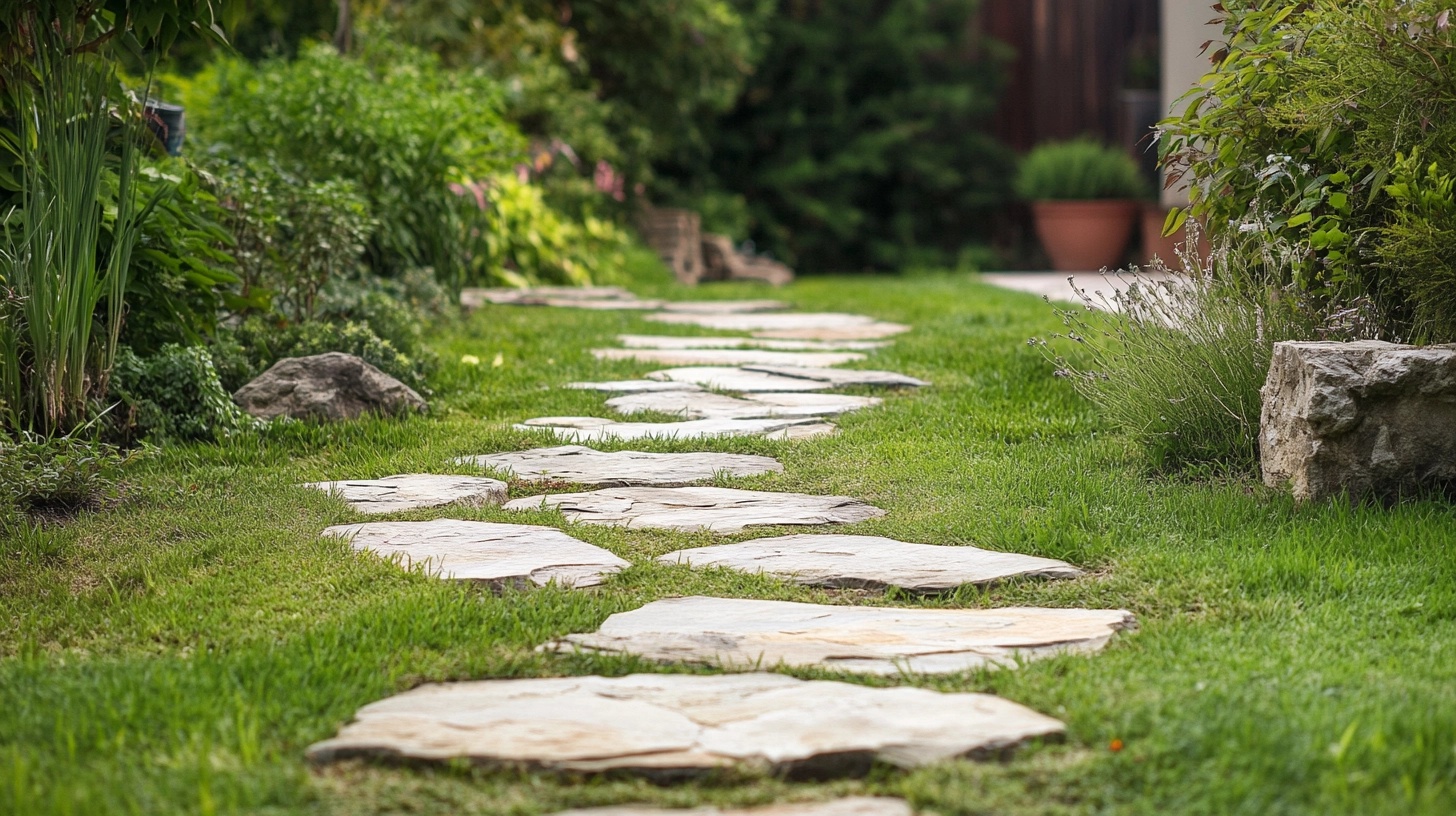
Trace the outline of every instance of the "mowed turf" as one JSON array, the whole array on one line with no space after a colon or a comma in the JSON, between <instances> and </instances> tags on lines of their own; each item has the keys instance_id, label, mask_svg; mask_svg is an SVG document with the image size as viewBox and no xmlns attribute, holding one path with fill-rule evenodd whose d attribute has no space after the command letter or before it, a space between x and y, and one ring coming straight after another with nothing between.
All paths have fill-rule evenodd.
<instances>
[{"instance_id":1,"label":"mowed turf","mask_svg":"<svg viewBox=\"0 0 1456 816\"><path fill-rule=\"evenodd\" d=\"M1025 341L1057 327L1047 304L956 276L813 279L776 293L802 309L855 311L917 327L863 364L929 379L935 387L892 395L882 408L842 417L840 436L799 442L634 443L634 449L750 452L779 456L787 472L723 484L860 497L890 511L887 517L842 530L937 544L966 544L1070 560L1090 571L1083 581L1016 583L931 597L806 589L773 579L653 564L652 557L676 549L793 531L767 529L733 537L565 526L636 564L595 590L492 593L411 573L317 535L328 525L362 519L329 496L292 487L297 482L418 472L471 472L452 458L547 444L547 436L510 430L510 423L538 415L603 415L605 394L552 388L571 379L636 377L653 366L595 361L588 352L621 332L695 334L691 327L649 324L630 314L497 306L440 329L435 345L444 360L430 418L287 427L214 445L163 447L134 468L120 507L4 541L0 582L0 814L546 814L565 807L640 801L663 805L754 804L864 792L904 796L929 814L1448 814L1456 811L1456 516L1447 502L1301 508L1253 480L1150 477L1136 455ZM361 705L428 681L700 669L658 666L626 658L536 654L536 645L658 598L692 594L928 607L1078 606L1131 609L1142 624L1096 656L1065 656L1006 671L878 679L795 671L794 675L998 694L1066 721L1065 743L1027 746L1005 762L953 762L911 772L879 767L867 779L809 784L733 773L665 788L630 779L573 778L457 767L422 769L356 763L311 770L302 758L308 744L331 735ZM400 515L563 524L558 514L451 508ZM727 287L655 292L681 298L762 296L762 289Z\"/></svg>"}]
</instances>

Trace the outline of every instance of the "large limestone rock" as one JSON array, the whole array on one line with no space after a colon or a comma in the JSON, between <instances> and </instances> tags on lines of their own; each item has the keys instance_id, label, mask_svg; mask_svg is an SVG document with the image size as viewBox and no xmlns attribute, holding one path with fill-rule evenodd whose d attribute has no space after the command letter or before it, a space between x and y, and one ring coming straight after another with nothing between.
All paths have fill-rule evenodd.
<instances>
[{"instance_id":1,"label":"large limestone rock","mask_svg":"<svg viewBox=\"0 0 1456 816\"><path fill-rule=\"evenodd\" d=\"M723 810L713 807L694 808L689 810L667 810L649 806L614 806L572 810L559 813L555 816L914 816L907 801L885 797L850 797L845 799L797 804L779 804L756 808Z\"/></svg>"},{"instance_id":2,"label":"large limestone rock","mask_svg":"<svg viewBox=\"0 0 1456 816\"><path fill-rule=\"evenodd\" d=\"M281 416L330 420L355 419L366 413L397 415L424 412L427 406L421 396L403 383L356 356L336 352L305 357L282 359L236 392L232 397L248 414L268 420Z\"/></svg>"},{"instance_id":3,"label":"large limestone rock","mask_svg":"<svg viewBox=\"0 0 1456 816\"><path fill-rule=\"evenodd\" d=\"M573 772L632 772L666 780L733 767L747 771L822 777L863 775L877 760L907 769L961 757L996 757L1030 739L1060 736L1063 724L1017 704L986 694L947 694L913 687L873 688L837 682L805 681L777 674L750 673L714 676L657 674L607 678L597 676L431 684L364 706L336 737L310 746L306 755L316 764L366 757L405 762L467 760L473 764Z\"/></svg>"},{"instance_id":4,"label":"large limestone rock","mask_svg":"<svg viewBox=\"0 0 1456 816\"><path fill-rule=\"evenodd\" d=\"M626 360L666 365L678 365L737 366L749 364L809 367L826 367L864 360L864 353L845 351L783 351L764 349L593 349L592 353L598 360Z\"/></svg>"},{"instance_id":5,"label":"large limestone rock","mask_svg":"<svg viewBox=\"0 0 1456 816\"><path fill-rule=\"evenodd\" d=\"M735 533L749 527L781 525L800 526L853 523L883 516L885 511L849 497L752 491L712 487L684 487L680 488L616 488L583 493L556 494L514 500L504 506L506 510L560 509L569 521L599 525L686 531L707 530L723 534Z\"/></svg>"},{"instance_id":6,"label":"large limestone rock","mask_svg":"<svg viewBox=\"0 0 1456 816\"><path fill-rule=\"evenodd\" d=\"M1343 494L1356 498L1371 494L1387 498L1419 486L1449 486L1456 482L1456 346L1416 347L1372 341L1344 343L1318 342L1284 342L1276 344L1268 378L1263 388L1260 443L1264 483L1275 488L1291 487L1297 500L1319 500Z\"/></svg>"},{"instance_id":7,"label":"large limestone rock","mask_svg":"<svg viewBox=\"0 0 1456 816\"><path fill-rule=\"evenodd\" d=\"M459 503L471 506L498 505L507 500L508 486L499 480L477 477L423 474L403 474L372 480L357 480L308 483L302 486L327 492L347 502L357 511L368 514L380 514Z\"/></svg>"},{"instance_id":8,"label":"large limestone rock","mask_svg":"<svg viewBox=\"0 0 1456 816\"><path fill-rule=\"evenodd\" d=\"M938 592L964 585L984 585L1014 577L1079 578L1081 571L1064 562L1046 558L985 550L968 546L938 546L904 542L882 537L835 534L799 534L677 551L660 557L660 562L698 567L719 566L751 573L766 573L807 585L856 588L881 588L891 586L917 592Z\"/></svg>"},{"instance_id":9,"label":"large limestone rock","mask_svg":"<svg viewBox=\"0 0 1456 816\"><path fill-rule=\"evenodd\" d=\"M793 417L769 419L705 419L657 423L620 421L595 417L545 417L530 419L513 427L519 430L547 430L566 442L590 442L606 440L631 441L646 439L700 439L741 436L760 436L771 439L788 440L813 438L833 434L838 430L833 424L820 421L814 417Z\"/></svg>"},{"instance_id":10,"label":"large limestone rock","mask_svg":"<svg viewBox=\"0 0 1456 816\"><path fill-rule=\"evenodd\" d=\"M981 610L837 606L748 599L690 597L653 602L639 609L610 616L595 633L570 635L541 647L547 651L625 653L663 662L704 664L739 670L761 667L805 667L892 676L905 672L930 674L1013 666L1017 660L1101 650L1116 632L1136 625L1132 614L1123 610L1008 608Z\"/></svg>"},{"instance_id":11,"label":"large limestone rock","mask_svg":"<svg viewBox=\"0 0 1456 816\"><path fill-rule=\"evenodd\" d=\"M712 479L719 475L741 477L783 472L783 466L773 458L761 456L702 452L688 453L649 453L630 451L605 453L582 446L560 446L521 452L465 457L457 461L508 473L514 478L526 481L550 481L606 487L646 486L665 487L685 486Z\"/></svg>"},{"instance_id":12,"label":"large limestone rock","mask_svg":"<svg viewBox=\"0 0 1456 816\"><path fill-rule=\"evenodd\" d=\"M628 562L607 551L549 527L442 519L423 522L377 522L329 527L322 534L347 539L355 550L397 560L405 567L419 566L441 579L479 581L491 586L543 586L553 581L570 589L599 585L605 577L628 566Z\"/></svg>"},{"instance_id":13,"label":"large limestone rock","mask_svg":"<svg viewBox=\"0 0 1456 816\"><path fill-rule=\"evenodd\" d=\"M795 417L827 417L875 406L883 401L877 398L808 392L796 393L749 393L740 398L731 397L723 394L681 391L630 393L607 400L607 406L620 413L629 415L649 411L671 414L688 419L741 419Z\"/></svg>"}]
</instances>

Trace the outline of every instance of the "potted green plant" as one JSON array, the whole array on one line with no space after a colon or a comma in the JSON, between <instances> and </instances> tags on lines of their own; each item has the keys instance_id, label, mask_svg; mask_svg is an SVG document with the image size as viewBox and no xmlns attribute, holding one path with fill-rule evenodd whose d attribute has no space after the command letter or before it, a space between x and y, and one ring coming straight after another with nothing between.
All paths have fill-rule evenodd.
<instances>
[{"instance_id":1,"label":"potted green plant","mask_svg":"<svg viewBox=\"0 0 1456 816\"><path fill-rule=\"evenodd\" d=\"M1037 233L1056 271L1085 271L1117 266L1121 262L1140 212L1139 200L1147 194L1147 185L1131 156L1087 138L1046 144L1031 151L1021 162L1015 184L1016 193L1031 204Z\"/></svg>"}]
</instances>

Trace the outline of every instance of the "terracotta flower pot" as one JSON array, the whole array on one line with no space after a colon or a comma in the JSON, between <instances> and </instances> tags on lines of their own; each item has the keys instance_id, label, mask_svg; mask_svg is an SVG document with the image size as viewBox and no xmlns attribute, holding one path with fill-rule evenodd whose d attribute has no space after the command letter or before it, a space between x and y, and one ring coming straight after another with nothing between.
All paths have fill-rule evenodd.
<instances>
[{"instance_id":1,"label":"terracotta flower pot","mask_svg":"<svg viewBox=\"0 0 1456 816\"><path fill-rule=\"evenodd\" d=\"M1096 271L1106 267L1117 267L1122 261L1139 214L1139 203L1131 200L1093 200L1089 201L1039 201L1031 203L1037 232L1055 270L1067 272Z\"/></svg>"}]
</instances>

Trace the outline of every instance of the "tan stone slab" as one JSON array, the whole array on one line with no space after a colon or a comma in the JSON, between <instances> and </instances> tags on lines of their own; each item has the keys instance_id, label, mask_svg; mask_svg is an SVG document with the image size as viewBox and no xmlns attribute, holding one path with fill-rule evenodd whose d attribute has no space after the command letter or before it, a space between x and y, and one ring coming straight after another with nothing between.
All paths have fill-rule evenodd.
<instances>
[{"instance_id":1,"label":"tan stone slab","mask_svg":"<svg viewBox=\"0 0 1456 816\"><path fill-rule=\"evenodd\" d=\"M730 669L806 667L890 676L906 672L932 674L1014 666L1016 661L1069 653L1099 651L1117 631L1135 626L1133 615L1125 610L1010 608L982 610L859 607L697 596L657 601L633 611L610 616L595 633L570 635L541 647L549 651L588 651L631 654L662 662L707 664Z\"/></svg>"},{"instance_id":2,"label":"tan stone slab","mask_svg":"<svg viewBox=\"0 0 1456 816\"><path fill-rule=\"evenodd\" d=\"M662 809L647 805L628 805L569 810L555 816L914 816L910 805L904 800L885 797L850 797L831 801L790 804L778 804L755 808L722 810L714 807L706 807L687 809Z\"/></svg>"},{"instance_id":3,"label":"tan stone slab","mask_svg":"<svg viewBox=\"0 0 1456 816\"><path fill-rule=\"evenodd\" d=\"M877 398L812 392L800 393L754 393L738 398L716 393L670 391L666 392L629 394L607 400L606 405L619 413L629 415L649 411L678 415L686 419L729 418L826 417L876 406L883 401Z\"/></svg>"},{"instance_id":4,"label":"tan stone slab","mask_svg":"<svg viewBox=\"0 0 1456 816\"><path fill-rule=\"evenodd\" d=\"M459 503L471 506L498 505L506 500L508 485L493 479L455 475L403 474L372 480L354 480L308 483L301 486L324 491L343 499L361 513L380 514Z\"/></svg>"},{"instance_id":5,"label":"tan stone slab","mask_svg":"<svg viewBox=\"0 0 1456 816\"><path fill-rule=\"evenodd\" d=\"M593 302L616 301L635 303L643 303L635 294L621 287L605 286L571 287L566 286L525 288L506 287L488 288L462 288L460 299L462 306L468 309L479 308L487 304L502 305L548 305L575 302ZM660 301L654 301L652 308L660 305Z\"/></svg>"},{"instance_id":6,"label":"tan stone slab","mask_svg":"<svg viewBox=\"0 0 1456 816\"><path fill-rule=\"evenodd\" d=\"M771 329L755 331L752 336L760 339L803 340L827 342L844 341L867 341L887 339L908 331L910 327L899 324L884 322L876 322L862 325L839 327L818 327Z\"/></svg>"},{"instance_id":7,"label":"tan stone slab","mask_svg":"<svg viewBox=\"0 0 1456 816\"><path fill-rule=\"evenodd\" d=\"M724 315L706 314L659 313L643 316L649 321L678 325L693 325L714 330L748 332L802 330L807 329L843 329L877 325L881 322L867 316L841 313L780 312L763 314L730 314Z\"/></svg>"},{"instance_id":8,"label":"tan stone slab","mask_svg":"<svg viewBox=\"0 0 1456 816\"><path fill-rule=\"evenodd\" d=\"M625 348L644 349L731 349L758 348L785 351L870 351L888 346L887 341L839 341L781 340L726 336L711 337L623 334L616 337Z\"/></svg>"},{"instance_id":9,"label":"tan stone slab","mask_svg":"<svg viewBox=\"0 0 1456 816\"><path fill-rule=\"evenodd\" d=\"M633 393L679 391L703 391L701 387L693 383L663 380L623 380L619 381L589 382L578 382L568 383L564 387L571 389L601 391L619 393Z\"/></svg>"},{"instance_id":10,"label":"tan stone slab","mask_svg":"<svg viewBox=\"0 0 1456 816\"><path fill-rule=\"evenodd\" d=\"M838 430L833 424L818 421L813 417L795 417L768 419L705 419L658 423L630 422L594 417L544 417L530 419L514 426L518 430L548 430L564 441L585 442L608 440L631 441L646 439L701 439L740 436L761 436L777 439L802 439L833 434Z\"/></svg>"},{"instance_id":11,"label":"tan stone slab","mask_svg":"<svg viewBox=\"0 0 1456 816\"><path fill-rule=\"evenodd\" d=\"M666 369L652 372L646 376L650 380L685 383L715 390L741 393L752 392L774 392L779 393L829 390L833 386L826 382L763 373L736 367L720 367L699 366Z\"/></svg>"},{"instance_id":12,"label":"tan stone slab","mask_svg":"<svg viewBox=\"0 0 1456 816\"><path fill-rule=\"evenodd\" d=\"M903 542L883 537L833 534L799 534L677 551L660 557L659 562L705 567L719 566L750 573L766 573L807 585L850 588L882 588L892 586L918 592L944 591L963 585L984 585L1014 577L1027 577L1057 579L1079 577L1084 573L1062 561L1012 553L996 552L968 546L940 546Z\"/></svg>"},{"instance_id":13,"label":"tan stone slab","mask_svg":"<svg viewBox=\"0 0 1456 816\"><path fill-rule=\"evenodd\" d=\"M695 314L734 314L772 312L786 310L790 305L780 300L762 299L750 300L686 301L666 302L662 307L664 312Z\"/></svg>"},{"instance_id":14,"label":"tan stone slab","mask_svg":"<svg viewBox=\"0 0 1456 816\"><path fill-rule=\"evenodd\" d=\"M545 585L553 581L565 587L580 588L600 584L605 578L630 564L603 549L574 538L552 527L442 519L422 522L378 522L326 528L322 535L347 538L356 551L367 551L385 558L400 558L404 566L422 566L441 579L481 581L494 586Z\"/></svg>"},{"instance_id":15,"label":"tan stone slab","mask_svg":"<svg viewBox=\"0 0 1456 816\"><path fill-rule=\"evenodd\" d=\"M697 366L740 366L749 364L804 367L826 367L864 360L865 354L857 352L803 352L760 349L593 349L592 353L597 359L612 360L628 360L665 365Z\"/></svg>"},{"instance_id":16,"label":"tan stone slab","mask_svg":"<svg viewBox=\"0 0 1456 816\"><path fill-rule=\"evenodd\" d=\"M883 516L886 511L849 497L753 491L713 487L685 487L681 488L613 488L584 493L555 494L514 500L503 506L508 510L558 508L572 522L641 529L704 530L725 534L736 533L750 527L785 525L800 526L853 523Z\"/></svg>"},{"instance_id":17,"label":"tan stone slab","mask_svg":"<svg viewBox=\"0 0 1456 816\"><path fill-rule=\"evenodd\" d=\"M919 387L930 386L928 382L894 372L870 370L836 369L771 365L748 364L741 367L747 371L797 379L801 379L826 383L834 387L856 385L887 387Z\"/></svg>"},{"instance_id":18,"label":"tan stone slab","mask_svg":"<svg viewBox=\"0 0 1456 816\"><path fill-rule=\"evenodd\" d=\"M527 451L461 458L457 461L510 474L514 478L526 481L560 481L604 487L646 486L667 487L684 486L713 479L719 475L741 477L783 472L783 466L771 457L706 452L690 453L649 453L630 451L604 453L582 446L560 446Z\"/></svg>"},{"instance_id":19,"label":"tan stone slab","mask_svg":"<svg viewBox=\"0 0 1456 816\"><path fill-rule=\"evenodd\" d=\"M1065 730L1061 722L1011 702L986 694L949 694L911 687L873 688L839 682L805 681L777 674L750 673L714 676L653 674L611 678L597 676L431 684L364 706L336 737L310 746L307 756L316 764L368 757L399 761L467 760L473 764L577 772L633 772L668 780L727 767L778 774L809 773L822 777L864 775L876 760L908 768L964 757L997 756L1033 738L1059 736Z\"/></svg>"}]
</instances>

